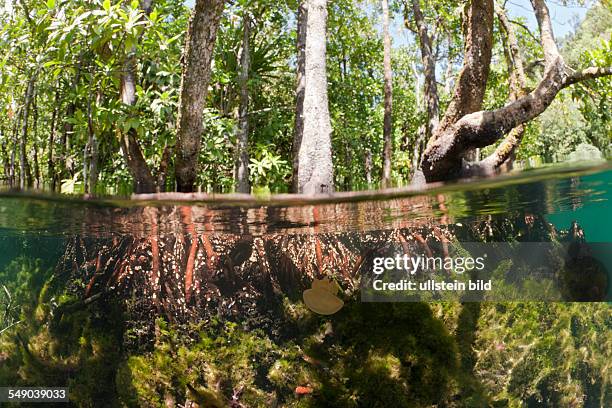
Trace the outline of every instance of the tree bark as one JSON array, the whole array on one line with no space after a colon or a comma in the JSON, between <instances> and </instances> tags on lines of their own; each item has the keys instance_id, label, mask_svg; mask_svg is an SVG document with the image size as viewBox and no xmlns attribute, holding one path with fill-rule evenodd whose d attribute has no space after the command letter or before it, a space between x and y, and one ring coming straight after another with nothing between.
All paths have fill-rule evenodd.
<instances>
[{"instance_id":1,"label":"tree bark","mask_svg":"<svg viewBox=\"0 0 612 408\"><path fill-rule=\"evenodd\" d=\"M33 135L32 139L33 147L34 174L34 180L36 184L36 188L39 188L41 184L40 181L40 170L38 154L38 145L37 141L38 133L37 135L38 121L38 106L37 102L39 93L35 92L33 100Z\"/></svg>"},{"instance_id":2,"label":"tree bark","mask_svg":"<svg viewBox=\"0 0 612 408\"><path fill-rule=\"evenodd\" d=\"M190 192L194 190L198 165L198 160L203 128L203 115L211 72L211 65L218 27L225 0L197 0L189 26L185 48L183 72L181 84L179 110L177 122L176 164L175 169L178 192Z\"/></svg>"},{"instance_id":3,"label":"tree bark","mask_svg":"<svg viewBox=\"0 0 612 408\"><path fill-rule=\"evenodd\" d=\"M372 153L370 149L367 149L365 153L365 174L366 182L368 186L369 189L372 184Z\"/></svg>"},{"instance_id":4,"label":"tree bark","mask_svg":"<svg viewBox=\"0 0 612 408\"><path fill-rule=\"evenodd\" d=\"M520 52L519 44L515 34L514 30L507 17L505 10L500 8L496 12L500 24L501 30L504 35L505 51L508 67L510 79L510 99L515 100L519 97L525 94L527 83L524 65Z\"/></svg>"},{"instance_id":5,"label":"tree bark","mask_svg":"<svg viewBox=\"0 0 612 408\"><path fill-rule=\"evenodd\" d=\"M330 193L334 191L331 137L332 132L329 112L327 88L326 57L327 0L308 0L307 31L305 53L305 90L303 111L304 121L303 137L299 146L298 161L298 192L307 194Z\"/></svg>"},{"instance_id":6,"label":"tree bark","mask_svg":"<svg viewBox=\"0 0 612 408\"><path fill-rule=\"evenodd\" d=\"M119 137L120 145L122 151L134 183L134 193L146 193L155 192L155 182L150 169L139 146L137 130L131 127L127 132L117 129ZM121 94L122 102L128 106L132 106L136 103L135 86L135 66L134 61L127 61L124 67L124 72L121 83Z\"/></svg>"},{"instance_id":7,"label":"tree bark","mask_svg":"<svg viewBox=\"0 0 612 408\"><path fill-rule=\"evenodd\" d=\"M467 114L480 110L484 98L492 54L493 38L494 0L472 0L466 3L464 13L464 35L465 39L464 58L464 65L458 76L454 93L440 125L442 131Z\"/></svg>"},{"instance_id":8,"label":"tree bark","mask_svg":"<svg viewBox=\"0 0 612 408\"><path fill-rule=\"evenodd\" d=\"M352 151L351 146L349 140L345 140L343 145L344 151L344 161L345 169L351 169L352 165ZM350 191L352 188L354 179L353 178L353 174L351 171L347 171L343 181L343 186L345 191Z\"/></svg>"},{"instance_id":9,"label":"tree bark","mask_svg":"<svg viewBox=\"0 0 612 408\"><path fill-rule=\"evenodd\" d=\"M134 180L134 193L138 194L145 193L155 192L156 188L154 179L138 144L136 129L131 128L127 132L123 132L117 129L117 133L122 151L130 172Z\"/></svg>"},{"instance_id":10,"label":"tree bark","mask_svg":"<svg viewBox=\"0 0 612 408\"><path fill-rule=\"evenodd\" d=\"M95 193L99 174L98 163L99 158L98 141L96 136L92 132L91 136L89 171L89 183L90 193Z\"/></svg>"},{"instance_id":11,"label":"tree bark","mask_svg":"<svg viewBox=\"0 0 612 408\"><path fill-rule=\"evenodd\" d=\"M21 136L19 144L20 152L20 189L25 189L26 186L31 184L31 177L29 165L26 152L27 146L29 113L34 90L35 76L32 76L27 83L24 101Z\"/></svg>"},{"instance_id":12,"label":"tree bark","mask_svg":"<svg viewBox=\"0 0 612 408\"><path fill-rule=\"evenodd\" d=\"M90 92L88 98L87 114L88 138L84 151L83 170L85 186L85 193L94 193L95 191L98 177L98 143L94 128L92 106L93 91L92 86L94 85L90 83ZM100 103L101 94L98 92L97 102ZM93 71L90 76L93 77Z\"/></svg>"},{"instance_id":13,"label":"tree bark","mask_svg":"<svg viewBox=\"0 0 612 408\"><path fill-rule=\"evenodd\" d=\"M60 169L58 179L60 183L64 176L71 178L74 172L73 169L73 161L70 154L71 146L71 139L74 133L74 125L67 119L72 119L76 110L76 95L81 76L82 65L84 56L82 51L78 58L74 80L74 81L71 87L74 94L72 99L68 102L64 119L64 124L60 142L61 146L61 158L65 164Z\"/></svg>"},{"instance_id":14,"label":"tree bark","mask_svg":"<svg viewBox=\"0 0 612 408\"><path fill-rule=\"evenodd\" d=\"M421 8L420 0L412 0L409 2L406 0L404 4L405 10L405 26L417 36L419 42L424 80L423 89L426 120L425 125L419 128L412 147L412 179L414 183L423 178L420 169L422 152L426 141L430 139L439 122L439 98L437 90L436 67L436 57L433 48L433 39L428 30ZM417 106L420 106L419 74L415 64L413 64L413 69L417 86L416 93ZM411 8L415 27L411 26L411 20L408 13Z\"/></svg>"},{"instance_id":15,"label":"tree bark","mask_svg":"<svg viewBox=\"0 0 612 408\"><path fill-rule=\"evenodd\" d=\"M139 144L137 130L131 127L127 132L122 129L116 129L119 136L120 145L130 173L133 179L135 193L150 193L156 191L155 180L143 154ZM123 63L120 82L120 97L122 102L128 106L134 106L136 102L137 63L135 55L136 50L134 46L132 49L126 50L127 55ZM140 0L140 9L146 14L150 13L152 5L152 0Z\"/></svg>"},{"instance_id":16,"label":"tree bark","mask_svg":"<svg viewBox=\"0 0 612 408\"><path fill-rule=\"evenodd\" d=\"M72 172L72 160L70 156L71 142L71 138L74 132L74 125L66 120L73 117L76 109L76 105L73 101L69 101L67 106L64 124L60 142L61 146L61 158L64 164L65 165L60 167L60 172L58 181L61 181L66 174L66 170L70 175ZM78 76L75 82L78 81Z\"/></svg>"},{"instance_id":17,"label":"tree bark","mask_svg":"<svg viewBox=\"0 0 612 408\"><path fill-rule=\"evenodd\" d=\"M384 53L383 57L384 75L384 112L383 135L384 144L383 149L383 167L381 184L382 188L386 188L390 186L391 181L392 151L392 75L391 48L391 39L389 31L389 15L388 0L382 0L383 28L383 35Z\"/></svg>"},{"instance_id":18,"label":"tree bark","mask_svg":"<svg viewBox=\"0 0 612 408\"><path fill-rule=\"evenodd\" d=\"M160 192L166 192L166 186L168 171L169 166L170 168L170 163L173 152L174 147L172 146L166 145L163 151L161 161L158 169L157 176L157 185Z\"/></svg>"},{"instance_id":19,"label":"tree bark","mask_svg":"<svg viewBox=\"0 0 612 408\"><path fill-rule=\"evenodd\" d=\"M547 108L561 89L577 82L612 74L612 67L604 68L592 67L570 75L555 43L548 8L543 0L531 0L540 29L540 36L545 58L545 68L543 77L534 90L503 107L492 111L477 111L470 113L471 109L482 104L482 98L486 74L483 70L483 64L488 67L488 62L482 60L482 55L489 55L490 61L491 45L489 41L468 36L466 40L466 57L455 94L443 121L429 142L425 152L422 168L427 182L445 180L471 174L469 168L464 167L462 159L466 152L473 148L484 147L494 143L513 129L535 118ZM492 31L492 0L472 0L470 15L482 15L479 19L468 18L468 33L484 35L490 35ZM475 43L490 47L482 48L478 54L472 56Z\"/></svg>"},{"instance_id":20,"label":"tree bark","mask_svg":"<svg viewBox=\"0 0 612 408\"><path fill-rule=\"evenodd\" d=\"M453 72L453 63L454 55L452 47L453 43L452 37L449 33L447 43L448 41L448 49L447 64L444 77L444 94L450 94L453 88L454 77Z\"/></svg>"},{"instance_id":21,"label":"tree bark","mask_svg":"<svg viewBox=\"0 0 612 408\"><path fill-rule=\"evenodd\" d=\"M250 18L247 10L244 10L243 25L243 35L242 48L240 56L240 71L238 80L240 88L240 96L238 130L235 157L235 173L236 191L239 193L250 193L251 189L249 181L249 161L248 148L249 128L248 111L249 101L249 90L248 85L250 66Z\"/></svg>"},{"instance_id":22,"label":"tree bark","mask_svg":"<svg viewBox=\"0 0 612 408\"><path fill-rule=\"evenodd\" d=\"M420 172L421 155L426 140L425 136L427 124L418 127L418 129L412 144L412 161L411 159L412 169L411 167L413 181L416 174ZM411 65L415 83L415 87L414 91L415 97L415 104L418 112L422 111L423 107L422 106L421 94L420 77L416 63L413 61Z\"/></svg>"},{"instance_id":23,"label":"tree bark","mask_svg":"<svg viewBox=\"0 0 612 408\"><path fill-rule=\"evenodd\" d=\"M21 109L19 109L16 114L17 119L14 123L12 131L12 145L10 163L9 181L9 185L11 188L15 186L16 182L16 157L18 146L18 134L21 118Z\"/></svg>"},{"instance_id":24,"label":"tree bark","mask_svg":"<svg viewBox=\"0 0 612 408\"><path fill-rule=\"evenodd\" d=\"M527 84L524 66L517 38L504 10L500 8L496 10L500 25L504 47L504 53L507 61L510 87L509 101L514 101L518 98L524 96L527 92ZM520 124L511 131L495 150L491 155L469 167L469 170L472 175L488 175L493 174L503 168L509 171L516 156L516 150L523 138L526 126L524 124Z\"/></svg>"},{"instance_id":25,"label":"tree bark","mask_svg":"<svg viewBox=\"0 0 612 408\"><path fill-rule=\"evenodd\" d=\"M1 139L0 147L3 160L3 175L6 180L9 181L10 169L10 160L9 155L7 149L7 144L8 136L3 126L0 125L0 141Z\"/></svg>"},{"instance_id":26,"label":"tree bark","mask_svg":"<svg viewBox=\"0 0 612 408\"><path fill-rule=\"evenodd\" d=\"M297 41L296 94L296 104L292 154L293 154L292 163L293 168L292 175L292 192L297 193L299 189L298 185L299 153L304 130L304 107L305 85L305 69L306 47L307 24L308 14L308 0L300 0L298 5L297 24Z\"/></svg>"},{"instance_id":27,"label":"tree bark","mask_svg":"<svg viewBox=\"0 0 612 408\"><path fill-rule=\"evenodd\" d=\"M58 120L59 100L59 87L55 93L55 99L53 111L51 119L48 147L48 156L47 169L48 176L50 179L51 192L55 191L56 187L56 183L57 179L55 173L54 153L54 149L56 126Z\"/></svg>"},{"instance_id":28,"label":"tree bark","mask_svg":"<svg viewBox=\"0 0 612 408\"><path fill-rule=\"evenodd\" d=\"M430 35L423 15L420 6L420 0L412 0L412 6L419 42L424 75L424 95L427 115L426 140L430 138L439 121L439 98L437 90L436 69L436 60L433 49L433 39Z\"/></svg>"}]
</instances>

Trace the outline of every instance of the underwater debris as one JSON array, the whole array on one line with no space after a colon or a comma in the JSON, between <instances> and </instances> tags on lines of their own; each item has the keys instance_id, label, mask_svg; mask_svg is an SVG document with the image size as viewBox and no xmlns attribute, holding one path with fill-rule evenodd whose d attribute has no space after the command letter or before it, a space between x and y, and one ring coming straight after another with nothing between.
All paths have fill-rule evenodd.
<instances>
[{"instance_id":1,"label":"underwater debris","mask_svg":"<svg viewBox=\"0 0 612 408\"><path fill-rule=\"evenodd\" d=\"M311 387L307 386L297 386L295 389L295 393L298 395L305 395L310 394L314 391L313 390Z\"/></svg>"},{"instance_id":2,"label":"underwater debris","mask_svg":"<svg viewBox=\"0 0 612 408\"><path fill-rule=\"evenodd\" d=\"M320 280L316 279L313 281L311 289L304 290L303 299L308 308L318 314L327 315L335 314L337 312L343 307L344 303L341 299L336 296L338 292L339 288L336 282L325 278Z\"/></svg>"},{"instance_id":3,"label":"underwater debris","mask_svg":"<svg viewBox=\"0 0 612 408\"><path fill-rule=\"evenodd\" d=\"M325 279L315 279L312 284L312 289L317 289L324 290L332 294L333 295L337 295L339 288L338 284L334 281L331 280L327 278L323 278Z\"/></svg>"}]
</instances>

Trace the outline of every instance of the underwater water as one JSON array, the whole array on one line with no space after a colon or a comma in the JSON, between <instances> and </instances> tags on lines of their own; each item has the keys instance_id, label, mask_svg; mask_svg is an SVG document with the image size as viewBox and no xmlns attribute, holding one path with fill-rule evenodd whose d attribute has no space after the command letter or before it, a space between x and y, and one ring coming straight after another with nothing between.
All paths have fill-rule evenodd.
<instances>
[{"instance_id":1,"label":"underwater water","mask_svg":"<svg viewBox=\"0 0 612 408\"><path fill-rule=\"evenodd\" d=\"M1 192L0 202L0 386L67 387L72 406L322 406L577 406L602 407L611 405L612 316L609 303L612 260L612 164L545 168L489 179L436 186L424 191L398 189L315 198L194 196L181 202L175 194L134 200L107 198L86 200L33 193ZM363 297L376 275L376 259L410 254L453 255L489 251L487 277L496 288L472 298L464 291L444 293L428 289L416 297ZM475 274L458 271L457 265L436 272L445 282L475 281Z\"/></svg>"}]
</instances>

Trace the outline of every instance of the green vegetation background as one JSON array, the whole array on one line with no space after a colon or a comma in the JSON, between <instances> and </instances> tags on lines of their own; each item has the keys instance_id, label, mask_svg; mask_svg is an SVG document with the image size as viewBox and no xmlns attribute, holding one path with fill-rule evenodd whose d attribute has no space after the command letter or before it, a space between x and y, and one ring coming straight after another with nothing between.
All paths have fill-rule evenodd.
<instances>
[{"instance_id":1,"label":"green vegetation background","mask_svg":"<svg viewBox=\"0 0 612 408\"><path fill-rule=\"evenodd\" d=\"M35 106L25 151L31 176L38 186L50 186L51 180L58 180L56 188L67 193L83 191L83 181L89 158L83 155L91 131L97 137L99 179L92 191L123 194L130 190L131 179L118 145L116 130L136 129L149 168L159 169L165 147L173 145L181 70L180 64L189 12L183 0L156 0L153 13L143 20L137 1L120 6L110 1L72 1L73 7L62 7L61 19L55 15L61 2L52 0L44 2L19 1L13 17L0 13L0 130L4 165L0 172L6 179L8 162L17 142L11 136L29 79L36 78ZM286 192L291 173L292 142L295 96L295 1L238 3L227 6L219 29L205 119L206 133L201 151L198 184L208 191L232 191L233 171L239 99L238 68L242 34L242 7L250 7L253 14L251 69L249 74L250 178L255 189ZM378 4L339 0L329 4L328 73L336 187L341 190L375 187L381 171L383 111L382 49ZM579 145L588 153L592 145L605 155L610 155L612 86L606 77L564 90L542 117L530 123L518 157L530 163L566 160ZM413 40L394 46L392 54L394 115L393 184L405 184L411 179L414 141L425 119L418 45ZM612 65L611 4L605 0L592 6L575 34L561 40L561 49L569 66ZM448 38L438 38L441 111L445 108L461 58L461 7L455 0L435 3L423 10L428 23L443 18ZM508 75L496 21L494 55L484 108L489 109L505 105L508 92ZM138 55L137 103L134 107L119 103L119 73L127 51ZM542 52L536 35L518 25L518 41L528 68L528 86L536 85L541 69ZM394 20L402 21L403 4L391 2ZM36 12L27 19L19 5L25 5ZM56 152L53 166L48 165L51 144ZM67 141L63 140L66 126L72 127Z\"/></svg>"}]
</instances>

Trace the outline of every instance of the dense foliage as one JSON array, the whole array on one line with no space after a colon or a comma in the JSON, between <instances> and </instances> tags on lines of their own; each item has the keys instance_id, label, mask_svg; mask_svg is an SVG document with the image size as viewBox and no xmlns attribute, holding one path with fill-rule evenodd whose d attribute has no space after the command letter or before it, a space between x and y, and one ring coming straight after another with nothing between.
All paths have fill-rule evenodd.
<instances>
[{"instance_id":1,"label":"dense foliage","mask_svg":"<svg viewBox=\"0 0 612 408\"><path fill-rule=\"evenodd\" d=\"M605 156L610 156L612 147L612 122L610 118L612 94L612 86L610 80L598 79L587 83L578 85L574 89L564 91L553 104L542 116L537 130L524 150L531 149L530 154L536 154L548 161L563 161L580 143L586 143L596 147ZM567 37L562 43L562 50L568 62L580 67L592 64L608 65L612 63L612 26L610 22L612 18L612 9L609 3L604 3L589 10L575 34Z\"/></svg>"},{"instance_id":2,"label":"dense foliage","mask_svg":"<svg viewBox=\"0 0 612 408\"><path fill-rule=\"evenodd\" d=\"M146 14L138 1L20 0L0 5L0 178L14 186L46 187L60 192L129 192L131 176L119 146L120 135L135 129L146 162L162 182L160 188L173 190L172 160L181 77L181 62L190 9L180 0L157 0ZM295 109L296 1L258 2L244 0L226 5L218 33L208 98L198 180L204 190L231 191L234 187L233 169L240 98L239 70L245 12L251 17L250 68L248 75L250 185L272 191L287 191L291 176L292 146ZM377 186L382 166L383 79L380 3L339 0L329 4L327 68L335 177L338 190ZM601 78L565 90L543 117L529 125L518 158L540 157L547 161L562 161L579 143L589 143L608 155L611 131L609 78ZM393 26L393 183L408 183L415 167L415 145L426 120L421 56L408 2L391 3ZM439 81L438 91L443 110L448 102L462 60L461 6L455 2L434 2L423 7L426 24L431 25ZM611 65L609 2L594 5L574 34L563 40L562 51L573 66ZM496 26L494 54L484 108L504 106L509 91L508 74L501 37ZM540 79L542 53L535 30L531 31L523 19L514 21L515 28L531 87ZM137 63L136 104L123 104L120 93L125 59L134 57Z\"/></svg>"}]
</instances>

